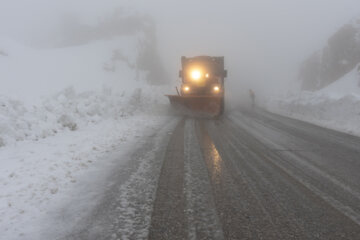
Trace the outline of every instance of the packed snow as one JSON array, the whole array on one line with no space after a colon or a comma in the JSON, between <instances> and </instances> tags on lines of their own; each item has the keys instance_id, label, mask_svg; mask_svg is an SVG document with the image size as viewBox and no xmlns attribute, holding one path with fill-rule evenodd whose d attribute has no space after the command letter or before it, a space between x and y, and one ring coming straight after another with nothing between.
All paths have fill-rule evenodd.
<instances>
[{"instance_id":1,"label":"packed snow","mask_svg":"<svg viewBox=\"0 0 360 240\"><path fill-rule=\"evenodd\" d=\"M81 45L52 49L35 49L4 38L0 40L0 132L0 233L0 239L40 239L45 230L51 231L58 226L46 226L47 218L63 214L59 208L81 191L86 192L88 184L84 179L104 175L114 161L114 153L116 153L116 164L127 161L126 154L141 136L152 131L169 120L167 113L168 101L162 94L167 91L166 87L148 85L146 78L149 73L138 68L137 62L144 36L141 32L132 35L120 36L109 39L98 40ZM86 206L94 204L88 199L77 204ZM89 194L92 196L98 194L93 188Z\"/></svg>"},{"instance_id":2,"label":"packed snow","mask_svg":"<svg viewBox=\"0 0 360 240\"><path fill-rule=\"evenodd\" d=\"M360 63L353 70L338 80L324 88L314 92L307 91L303 91L297 94L288 94L290 95L271 99L265 107L270 111L294 118L306 121L325 127L348 133L354 135L360 136Z\"/></svg>"}]
</instances>

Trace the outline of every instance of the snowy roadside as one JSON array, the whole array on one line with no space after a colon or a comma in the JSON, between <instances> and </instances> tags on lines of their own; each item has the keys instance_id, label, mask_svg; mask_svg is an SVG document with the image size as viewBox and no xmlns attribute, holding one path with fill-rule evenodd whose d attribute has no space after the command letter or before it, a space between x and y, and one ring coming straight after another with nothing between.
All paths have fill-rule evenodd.
<instances>
[{"instance_id":1,"label":"snowy roadside","mask_svg":"<svg viewBox=\"0 0 360 240\"><path fill-rule=\"evenodd\" d=\"M67 88L54 95L43 98L43 103L34 105L4 96L0 96L0 136L1 140L0 153L0 239L40 239L46 230L62 232L67 231L80 220L81 216L80 212L86 213L94 206L101 196L104 180L111 171L114 166L119 167L129 159L125 155L135 147L140 139L166 123L171 117L167 113L168 101L162 94L165 90L161 87L144 86L142 88L134 88L122 93L114 92L107 88L100 91L77 92L72 88ZM49 226L53 220L54 216L67 219L69 226ZM64 209L64 204L71 202L74 198L80 199L75 205Z\"/></svg>"},{"instance_id":2,"label":"snowy roadside","mask_svg":"<svg viewBox=\"0 0 360 240\"><path fill-rule=\"evenodd\" d=\"M354 135L360 136L360 72L357 70L360 69L360 65L359 65L342 78L322 89L315 92L308 92L304 91L298 94L285 97L274 98L267 102L266 107L267 110L278 114L305 121L324 127L332 129Z\"/></svg>"},{"instance_id":3,"label":"snowy roadside","mask_svg":"<svg viewBox=\"0 0 360 240\"><path fill-rule=\"evenodd\" d=\"M164 81L155 49L156 42L153 38L154 30L151 21L141 15L123 10L102 21L97 21L86 24L74 22L76 31L59 32L60 38L40 48L23 44L5 36L0 36L0 203L0 239L41 239L42 233L46 228L63 232L71 228L70 224L76 224L79 211L88 212L101 194L100 190L106 183L103 178L109 174L113 167L121 168L129 158L124 156L135 147L143 137L168 123L171 117L167 113L168 100L162 95L168 91L166 86L155 85ZM69 222L63 226L52 226L57 222ZM57 217L65 219L64 221L53 221ZM74 206L62 207L69 202Z\"/></svg>"},{"instance_id":4,"label":"snowy roadside","mask_svg":"<svg viewBox=\"0 0 360 240\"><path fill-rule=\"evenodd\" d=\"M360 136L360 97L355 95L350 95L337 99L333 99L309 93L306 97L303 95L289 99L281 99L273 100L267 105L267 110L285 116L304 121L327 128L347 133L353 135Z\"/></svg>"},{"instance_id":5,"label":"snowy roadside","mask_svg":"<svg viewBox=\"0 0 360 240\"><path fill-rule=\"evenodd\" d=\"M0 239L39 239L44 227L44 222L61 205L73 197L72 195L80 193L79 189L91 189L87 186L83 186L83 179L105 175L114 162L125 161L119 157L132 149L138 139L150 131L155 129L169 120L169 116L164 115L158 116L150 114L139 114L115 120L109 120L74 131L66 131L59 133L55 136L35 141L23 141L10 146L0 148L0 156L2 167L0 171L0 184L1 188L0 199ZM94 202L79 202L79 205L93 205L99 190L91 190L94 197ZM111 157L114 153L118 153L116 160Z\"/></svg>"}]
</instances>

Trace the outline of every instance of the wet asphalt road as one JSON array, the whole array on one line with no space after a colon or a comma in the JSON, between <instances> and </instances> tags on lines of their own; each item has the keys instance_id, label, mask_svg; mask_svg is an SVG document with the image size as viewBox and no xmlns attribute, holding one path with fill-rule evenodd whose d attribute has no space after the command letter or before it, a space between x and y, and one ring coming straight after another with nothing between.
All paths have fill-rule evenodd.
<instances>
[{"instance_id":1,"label":"wet asphalt road","mask_svg":"<svg viewBox=\"0 0 360 240\"><path fill-rule=\"evenodd\" d=\"M144 176L120 182L110 189L104 198L104 202L88 219L83 230L66 239L269 239L360 239L360 138L355 137L276 115L261 111L236 112L220 119L204 119L182 118L173 126L166 130L167 134L159 139L160 145L154 150L151 139L134 155L140 167L143 160L147 163L140 173Z\"/></svg>"}]
</instances>

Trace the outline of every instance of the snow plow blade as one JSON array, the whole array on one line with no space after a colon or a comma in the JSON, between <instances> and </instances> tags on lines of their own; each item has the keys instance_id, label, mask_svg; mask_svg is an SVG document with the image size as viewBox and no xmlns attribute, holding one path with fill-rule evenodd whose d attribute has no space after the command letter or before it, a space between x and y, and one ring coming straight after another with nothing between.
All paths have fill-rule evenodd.
<instances>
[{"instance_id":1,"label":"snow plow blade","mask_svg":"<svg viewBox=\"0 0 360 240\"><path fill-rule=\"evenodd\" d=\"M176 110L186 115L190 115L207 116L213 117L222 115L224 107L224 102L222 96L189 96L169 95L165 95L168 97L171 104Z\"/></svg>"}]
</instances>

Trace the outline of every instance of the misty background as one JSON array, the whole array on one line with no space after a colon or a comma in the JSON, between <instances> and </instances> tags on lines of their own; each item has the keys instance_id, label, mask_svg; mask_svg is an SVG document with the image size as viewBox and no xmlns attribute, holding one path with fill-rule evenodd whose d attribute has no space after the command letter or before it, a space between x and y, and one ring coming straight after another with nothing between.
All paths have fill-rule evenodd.
<instances>
[{"instance_id":1,"label":"misty background","mask_svg":"<svg viewBox=\"0 0 360 240\"><path fill-rule=\"evenodd\" d=\"M60 1L52 0L0 0L0 36L12 39L30 46L40 48L55 48L80 44L103 38L109 38L115 35L142 30L146 33L148 41L144 44L143 56L139 58L138 67L150 70L149 82L156 84L168 82L175 86L178 82L177 74L180 66L180 56L211 55L225 56L226 66L228 70L227 87L227 96L235 101L242 101L241 96L248 98L248 89L253 88L259 98L264 99L271 95L300 89L301 84L298 80L300 68L305 59L324 46L331 35L356 16L360 16L360 4L358 0L301 0L275 0L207 1L203 0L167 1L163 0L143 1L136 0L130 1L111 0L97 1L79 0L75 1L67 0Z\"/></svg>"},{"instance_id":2,"label":"misty background","mask_svg":"<svg viewBox=\"0 0 360 240\"><path fill-rule=\"evenodd\" d=\"M73 233L83 215L87 226L89 214L109 187L109 176L116 171L115 178L129 171L129 182L124 178L124 185L113 182L121 194L116 197L121 203L114 213L121 224L108 224L114 231L134 239L132 228L144 237L150 227L152 199L138 211L132 207L136 196L155 196L156 184L158 173L147 175L147 171L160 170L161 158L157 157L175 126L180 119L164 94L176 94L175 86L181 84L178 75L181 56L213 55L224 56L228 76L225 83L226 93L225 121L220 120L229 133L235 125L265 144L283 134L291 136L291 146L296 146L296 132L311 131L315 128L269 116L265 111L354 135L360 136L360 0L350 0L142 0L0 0L0 183L1 187L0 206L0 239L51 239ZM250 107L249 88L256 93L255 114L247 114L239 105ZM276 122L289 127L277 129ZM228 140L236 140L236 135L230 134ZM265 123L266 119L272 119L274 125ZM141 224L136 225L134 219L141 219ZM310 145L313 134L307 137ZM328 136L341 136L330 132ZM302 135L298 135L302 147Z\"/></svg>"}]
</instances>

